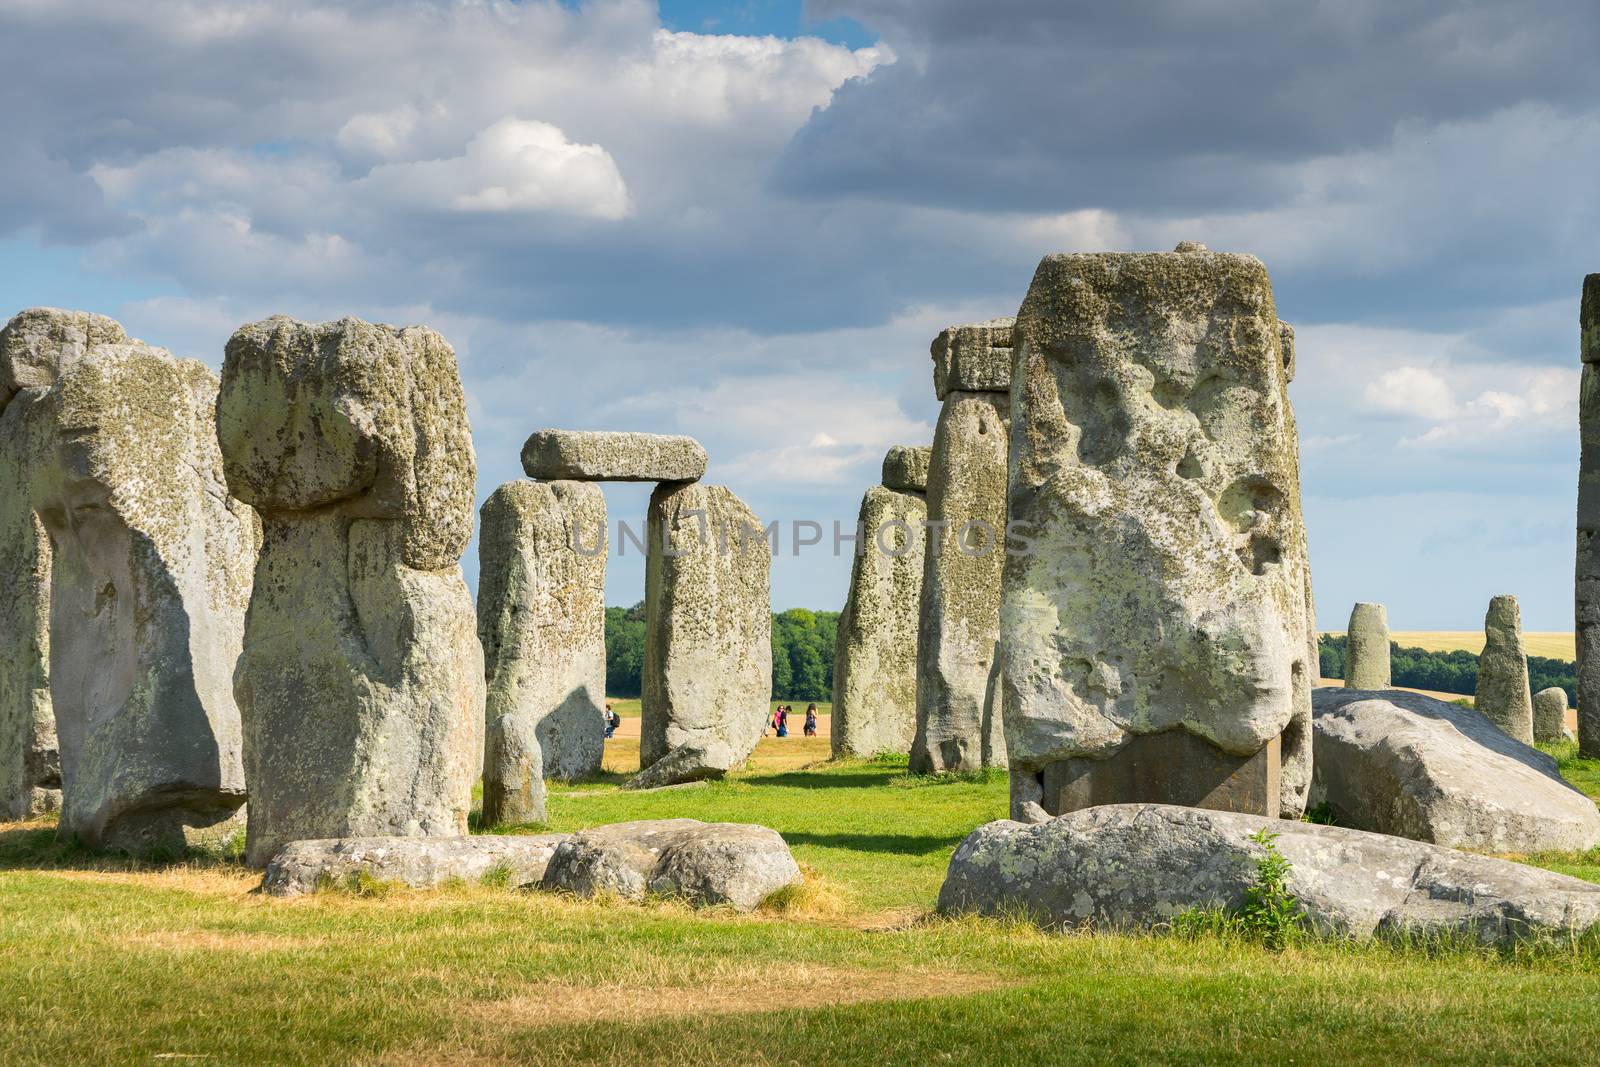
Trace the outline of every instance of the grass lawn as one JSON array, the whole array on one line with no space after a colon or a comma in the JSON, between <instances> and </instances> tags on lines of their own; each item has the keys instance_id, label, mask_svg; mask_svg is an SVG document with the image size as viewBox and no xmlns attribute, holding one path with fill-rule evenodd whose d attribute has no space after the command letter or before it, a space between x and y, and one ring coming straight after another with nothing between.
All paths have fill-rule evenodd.
<instances>
[{"instance_id":1,"label":"grass lawn","mask_svg":"<svg viewBox=\"0 0 1600 1067\"><path fill-rule=\"evenodd\" d=\"M0 1062L735 1064L1300 1063L1462 1062L1552 1064L1593 1062L1600 1025L1600 955L1566 950L1501 957L1462 951L1433 955L1381 946L1299 945L1280 953L1228 939L1045 933L1008 922L940 919L930 913L951 849L970 828L1005 813L1003 776L940 780L907 776L903 760L820 763L826 739L763 740L752 768L721 784L638 795L616 789L628 759L621 741L607 747L612 781L551 788L551 823L560 830L631 818L677 816L762 822L782 832L810 877L812 889L755 916L691 911L677 903L603 904L482 886L276 901L252 893L259 876L218 859L154 866L57 846L47 824L0 825ZM1600 855L1535 857L1539 863L1600 880ZM1558 752L1569 775L1592 792L1600 791L1600 764Z\"/></svg>"}]
</instances>

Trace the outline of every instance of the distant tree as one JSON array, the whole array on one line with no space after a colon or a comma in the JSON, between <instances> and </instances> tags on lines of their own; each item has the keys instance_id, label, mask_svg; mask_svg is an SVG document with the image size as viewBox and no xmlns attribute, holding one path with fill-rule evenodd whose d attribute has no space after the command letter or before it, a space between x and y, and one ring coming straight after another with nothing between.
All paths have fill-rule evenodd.
<instances>
[{"instance_id":1,"label":"distant tree","mask_svg":"<svg viewBox=\"0 0 1600 1067\"><path fill-rule=\"evenodd\" d=\"M1464 650L1432 651L1391 643L1391 683L1398 687L1420 689L1471 696L1476 692L1478 655ZM1576 668L1574 663L1542 657L1528 657L1531 689L1535 691L1554 686L1566 691L1570 705L1576 701ZM1319 640L1320 674L1326 678L1342 678L1345 640L1342 636L1323 635Z\"/></svg>"},{"instance_id":2,"label":"distant tree","mask_svg":"<svg viewBox=\"0 0 1600 1067\"><path fill-rule=\"evenodd\" d=\"M606 677L607 696L638 697L642 692L642 673L644 656L645 630L643 603L639 602L633 608L609 607L605 611Z\"/></svg>"}]
</instances>

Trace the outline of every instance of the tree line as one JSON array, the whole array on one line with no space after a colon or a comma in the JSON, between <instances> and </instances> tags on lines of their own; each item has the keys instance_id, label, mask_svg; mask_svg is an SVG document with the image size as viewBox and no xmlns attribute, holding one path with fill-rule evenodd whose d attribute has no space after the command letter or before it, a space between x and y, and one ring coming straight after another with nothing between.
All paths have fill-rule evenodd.
<instances>
[{"instance_id":1,"label":"tree line","mask_svg":"<svg viewBox=\"0 0 1600 1067\"><path fill-rule=\"evenodd\" d=\"M834 657L837 636L838 612L791 609L772 616L772 699L791 701L830 701L832 693ZM612 607L606 608L605 633L608 696L638 697L642 691L645 633L644 605L642 601L630 608Z\"/></svg>"},{"instance_id":2,"label":"tree line","mask_svg":"<svg viewBox=\"0 0 1600 1067\"><path fill-rule=\"evenodd\" d=\"M1443 652L1401 647L1391 642L1391 683L1398 687L1422 689L1472 696L1476 690L1479 655L1463 650ZM1576 703L1576 664L1571 662L1536 656L1527 656L1531 687L1536 692L1547 687L1560 687L1566 692L1570 707ZM1343 678L1346 643L1345 636L1323 635L1319 642L1320 674L1326 678Z\"/></svg>"}]
</instances>

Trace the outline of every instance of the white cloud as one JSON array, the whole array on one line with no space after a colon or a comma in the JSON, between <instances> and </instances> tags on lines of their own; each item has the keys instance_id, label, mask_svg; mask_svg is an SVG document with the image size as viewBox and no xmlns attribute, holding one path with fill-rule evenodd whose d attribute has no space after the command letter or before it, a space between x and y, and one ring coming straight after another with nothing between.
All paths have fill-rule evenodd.
<instances>
[{"instance_id":1,"label":"white cloud","mask_svg":"<svg viewBox=\"0 0 1600 1067\"><path fill-rule=\"evenodd\" d=\"M1452 388L1444 378L1428 368L1404 366L1384 372L1378 380L1368 384L1363 391L1364 398L1373 410L1423 419L1447 419L1456 416L1457 406Z\"/></svg>"}]
</instances>

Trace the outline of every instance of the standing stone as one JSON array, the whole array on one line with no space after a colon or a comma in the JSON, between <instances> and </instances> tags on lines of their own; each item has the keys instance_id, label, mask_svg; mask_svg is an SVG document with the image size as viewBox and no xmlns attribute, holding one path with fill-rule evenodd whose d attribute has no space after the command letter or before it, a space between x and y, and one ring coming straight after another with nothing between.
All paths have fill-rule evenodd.
<instances>
[{"instance_id":1,"label":"standing stone","mask_svg":"<svg viewBox=\"0 0 1600 1067\"><path fill-rule=\"evenodd\" d=\"M646 639L642 686L641 773L628 783L631 788L645 788L722 775L745 761L759 740L768 709L771 687L770 547L756 515L727 487L691 483L658 485L649 504L646 570Z\"/></svg>"},{"instance_id":2,"label":"standing stone","mask_svg":"<svg viewBox=\"0 0 1600 1067\"><path fill-rule=\"evenodd\" d=\"M1006 476L1010 403L1009 389L1011 320L1001 319L944 330L933 343L936 394L944 400L931 451L927 482L927 529L918 644L917 725L909 765L914 773L964 772L1006 763L1006 746L998 678L999 604L1006 535Z\"/></svg>"},{"instance_id":3,"label":"standing stone","mask_svg":"<svg viewBox=\"0 0 1600 1067\"><path fill-rule=\"evenodd\" d=\"M582 779L599 773L604 750L606 509L601 489L592 483L513 481L498 488L482 507L479 551L478 630L484 651L487 681L483 819L485 824L544 822L543 779Z\"/></svg>"},{"instance_id":4,"label":"standing stone","mask_svg":"<svg viewBox=\"0 0 1600 1067\"><path fill-rule=\"evenodd\" d=\"M704 448L690 436L624 432L580 431L545 429L530 435L521 453L524 470L530 477L545 480L685 482L699 480L705 474L708 458Z\"/></svg>"},{"instance_id":5,"label":"standing stone","mask_svg":"<svg viewBox=\"0 0 1600 1067\"><path fill-rule=\"evenodd\" d=\"M1522 636L1519 604L1514 596L1502 595L1492 598L1485 620L1485 646L1479 658L1474 706L1511 737L1529 746L1533 743L1533 710L1527 660Z\"/></svg>"},{"instance_id":6,"label":"standing stone","mask_svg":"<svg viewBox=\"0 0 1600 1067\"><path fill-rule=\"evenodd\" d=\"M1568 704L1566 691L1559 687L1549 687L1534 694L1532 699L1533 717L1533 733L1535 743L1546 744L1566 740L1569 736L1566 726Z\"/></svg>"},{"instance_id":7,"label":"standing stone","mask_svg":"<svg viewBox=\"0 0 1600 1067\"><path fill-rule=\"evenodd\" d=\"M1580 354L1582 366L1579 414L1581 449L1577 512L1577 532L1575 590L1578 732L1580 756L1600 759L1600 539L1600 442L1600 273L1587 275L1583 286L1580 316Z\"/></svg>"},{"instance_id":8,"label":"standing stone","mask_svg":"<svg viewBox=\"0 0 1600 1067\"><path fill-rule=\"evenodd\" d=\"M882 485L889 489L903 492L926 493L929 468L931 459L931 447L893 446L888 451L882 464Z\"/></svg>"},{"instance_id":9,"label":"standing stone","mask_svg":"<svg viewBox=\"0 0 1600 1067\"><path fill-rule=\"evenodd\" d=\"M484 669L471 600L457 564L471 535L475 461L454 352L441 336L426 327L397 328L349 319L313 325L277 316L239 329L227 344L218 409L218 430L229 488L261 511L265 529L234 687L244 722L246 772L250 785L247 861L262 866L288 841L353 836L449 836L462 834L482 760Z\"/></svg>"},{"instance_id":10,"label":"standing stone","mask_svg":"<svg viewBox=\"0 0 1600 1067\"><path fill-rule=\"evenodd\" d=\"M49 686L59 750L62 808L59 831L94 846L142 850L177 847L221 832L245 799L239 715L231 689L259 534L255 515L224 490L213 415L217 379L203 365L129 339L111 319L36 308L12 320L0 345L9 368L3 374L25 446L25 497L49 538L49 552L34 551L49 573Z\"/></svg>"},{"instance_id":11,"label":"standing stone","mask_svg":"<svg viewBox=\"0 0 1600 1067\"><path fill-rule=\"evenodd\" d=\"M1389 632L1385 607L1381 604L1357 602L1353 609L1348 623L1344 672L1344 687L1365 690L1380 690L1389 688L1391 683L1391 661Z\"/></svg>"},{"instance_id":12,"label":"standing stone","mask_svg":"<svg viewBox=\"0 0 1600 1067\"><path fill-rule=\"evenodd\" d=\"M924 495L878 486L867 489L859 514L855 557L847 599L839 620L833 682L831 745L833 757L909 752L916 729L917 646L924 559L922 530L928 513Z\"/></svg>"},{"instance_id":13,"label":"standing stone","mask_svg":"<svg viewBox=\"0 0 1600 1067\"><path fill-rule=\"evenodd\" d=\"M1006 560L1003 615L1004 673L1014 815L1033 819L1112 802L1159 802L1277 815L1296 814L1310 780L1309 721L1312 622L1295 437L1280 330L1267 271L1255 257L1190 249L1175 253L1051 255L1042 260L1017 319L1009 513L1023 546ZM1292 784L1285 774L1287 747L1296 751Z\"/></svg>"}]
</instances>

